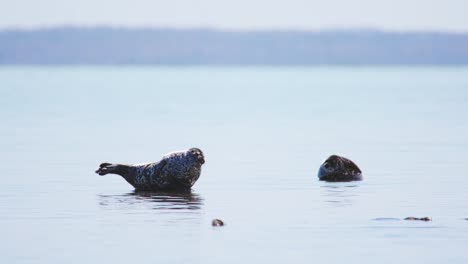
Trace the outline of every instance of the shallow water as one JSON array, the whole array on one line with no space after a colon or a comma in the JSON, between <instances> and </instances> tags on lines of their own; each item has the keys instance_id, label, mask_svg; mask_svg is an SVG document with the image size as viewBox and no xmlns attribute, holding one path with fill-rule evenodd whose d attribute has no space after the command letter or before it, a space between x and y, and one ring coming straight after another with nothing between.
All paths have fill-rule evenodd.
<instances>
[{"instance_id":1,"label":"shallow water","mask_svg":"<svg viewBox=\"0 0 468 264\"><path fill-rule=\"evenodd\" d=\"M467 263L468 255L465 250L468 239L467 171L468 153L468 67L286 67L282 68L254 67L1 67L0 72L0 170L2 191L0 195L0 263L237 263L241 262L296 263L324 262L328 263ZM100 177L93 173L101 161L136 163L159 160L164 153L193 146L200 147L205 152L206 160L201 178L190 193L136 193L121 177L109 175ZM330 154L339 154L354 160L363 169L364 181L345 183L319 182L316 175L319 166ZM433 217L431 222L400 220L408 216ZM225 227L211 227L212 218L224 219Z\"/></svg>"}]
</instances>

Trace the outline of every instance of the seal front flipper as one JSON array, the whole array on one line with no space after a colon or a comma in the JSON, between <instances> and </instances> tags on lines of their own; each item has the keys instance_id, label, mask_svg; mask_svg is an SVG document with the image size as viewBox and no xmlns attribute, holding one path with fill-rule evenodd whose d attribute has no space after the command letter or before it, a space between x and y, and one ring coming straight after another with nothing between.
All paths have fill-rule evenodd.
<instances>
[{"instance_id":1,"label":"seal front flipper","mask_svg":"<svg viewBox=\"0 0 468 264\"><path fill-rule=\"evenodd\" d=\"M127 165L117 164L106 163L102 163L99 167L95 172L100 175L102 176L108 174L117 174L123 176L128 172L128 167Z\"/></svg>"}]
</instances>

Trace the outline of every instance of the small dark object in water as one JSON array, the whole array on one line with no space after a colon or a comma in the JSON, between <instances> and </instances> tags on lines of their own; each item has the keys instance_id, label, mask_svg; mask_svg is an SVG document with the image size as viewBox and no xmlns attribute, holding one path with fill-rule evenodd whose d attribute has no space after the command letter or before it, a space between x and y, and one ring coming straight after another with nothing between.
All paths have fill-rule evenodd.
<instances>
[{"instance_id":1,"label":"small dark object in water","mask_svg":"<svg viewBox=\"0 0 468 264\"><path fill-rule=\"evenodd\" d=\"M96 171L96 173L102 176L108 174L116 174L121 176L138 191L150 191L173 190L189 190L198 179L201 173L201 167L205 162L203 152L197 148L192 148L187 150L170 153L164 156L159 162L133 165L102 163Z\"/></svg>"},{"instance_id":2,"label":"small dark object in water","mask_svg":"<svg viewBox=\"0 0 468 264\"><path fill-rule=\"evenodd\" d=\"M406 220L421 221L431 221L433 220L429 217L424 217L420 218L416 217L408 217L403 220Z\"/></svg>"},{"instance_id":3,"label":"small dark object in water","mask_svg":"<svg viewBox=\"0 0 468 264\"><path fill-rule=\"evenodd\" d=\"M335 155L331 155L319 168L318 176L321 181L335 182L339 182L358 181L362 180L362 172L354 162L346 158Z\"/></svg>"},{"instance_id":4,"label":"small dark object in water","mask_svg":"<svg viewBox=\"0 0 468 264\"><path fill-rule=\"evenodd\" d=\"M212 219L212 226L224 226L224 222L222 220L218 219L214 219L213 221Z\"/></svg>"}]
</instances>

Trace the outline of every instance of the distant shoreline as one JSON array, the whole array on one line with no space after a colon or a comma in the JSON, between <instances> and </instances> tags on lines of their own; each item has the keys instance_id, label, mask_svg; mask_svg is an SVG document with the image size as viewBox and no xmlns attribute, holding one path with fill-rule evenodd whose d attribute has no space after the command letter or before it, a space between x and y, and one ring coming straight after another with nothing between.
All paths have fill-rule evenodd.
<instances>
[{"instance_id":1,"label":"distant shoreline","mask_svg":"<svg viewBox=\"0 0 468 264\"><path fill-rule=\"evenodd\" d=\"M321 31L285 30L225 31L213 29L131 28L113 27L55 27L40 29L0 29L0 65L43 65L50 66L73 65L77 66L88 65L111 66L119 65L128 66L140 65L149 66L339 66L428 66L434 65L453 66L468 66L468 33L450 32L406 32L371 30L335 30Z\"/></svg>"},{"instance_id":2,"label":"distant shoreline","mask_svg":"<svg viewBox=\"0 0 468 264\"><path fill-rule=\"evenodd\" d=\"M368 32L394 34L439 34L462 35L467 35L468 31L458 30L430 30L432 29L422 30L414 29L408 30L386 29L375 27L352 27L348 28L342 27L334 27L318 29L294 28L270 28L264 29L254 28L250 29L240 28L203 27L182 27L160 26L138 26L116 25L85 25L63 24L48 26L50 25L41 26L33 26L29 27L23 26L10 26L0 27L0 33L5 32L32 32L45 31L68 30L103 30L126 31L158 31L201 32L213 32L236 33L363 33Z\"/></svg>"},{"instance_id":3,"label":"distant shoreline","mask_svg":"<svg viewBox=\"0 0 468 264\"><path fill-rule=\"evenodd\" d=\"M112 68L116 67L121 68L131 68L135 67L142 68L217 68L348 68L352 67L357 69L362 68L432 68L430 67L439 68L463 68L468 67L468 63L464 64L299 64L243 64L245 65L237 64L137 64L72 64L68 63L58 64L41 64L0 64L0 68L27 68L29 67L34 68L38 67L53 68L69 67L70 68L91 67L102 68Z\"/></svg>"}]
</instances>

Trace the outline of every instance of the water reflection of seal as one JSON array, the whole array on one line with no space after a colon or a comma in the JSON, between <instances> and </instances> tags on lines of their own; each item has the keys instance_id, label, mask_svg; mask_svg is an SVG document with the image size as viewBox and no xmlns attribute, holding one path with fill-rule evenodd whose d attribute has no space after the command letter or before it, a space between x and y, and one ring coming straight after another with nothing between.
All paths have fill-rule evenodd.
<instances>
[{"instance_id":1,"label":"water reflection of seal","mask_svg":"<svg viewBox=\"0 0 468 264\"><path fill-rule=\"evenodd\" d=\"M332 155L320 166L318 174L319 179L323 181L335 182L339 182L356 181L362 180L362 172L354 162L346 158L335 155Z\"/></svg>"},{"instance_id":2,"label":"water reflection of seal","mask_svg":"<svg viewBox=\"0 0 468 264\"><path fill-rule=\"evenodd\" d=\"M327 183L321 186L320 185L321 190L325 191L322 196L325 200L325 202L333 206L340 207L352 206L357 198L360 194L359 185L346 183L340 184L332 183Z\"/></svg>"},{"instance_id":3,"label":"water reflection of seal","mask_svg":"<svg viewBox=\"0 0 468 264\"><path fill-rule=\"evenodd\" d=\"M145 208L157 210L174 210L180 212L187 212L201 209L203 202L203 198L196 193L194 193L190 190L185 191L169 192L168 191L162 192L154 192L136 191L126 194L113 194L105 195L103 194L99 195L100 204L101 206L128 210L131 208Z\"/></svg>"},{"instance_id":4,"label":"water reflection of seal","mask_svg":"<svg viewBox=\"0 0 468 264\"><path fill-rule=\"evenodd\" d=\"M142 191L177 190L183 190L190 189L198 179L201 173L201 166L205 163L203 152L197 148L192 148L185 151L174 152L166 155L159 162L133 165L102 163L96 172L98 175L115 174L120 175L137 190Z\"/></svg>"}]
</instances>

